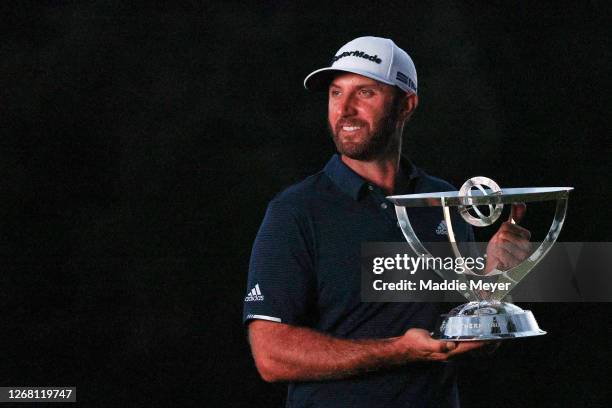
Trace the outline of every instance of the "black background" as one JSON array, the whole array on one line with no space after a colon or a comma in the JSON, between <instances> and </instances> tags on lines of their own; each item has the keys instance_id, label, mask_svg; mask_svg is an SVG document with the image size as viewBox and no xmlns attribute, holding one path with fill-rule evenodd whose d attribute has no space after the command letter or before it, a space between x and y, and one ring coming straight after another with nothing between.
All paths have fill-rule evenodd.
<instances>
[{"instance_id":1,"label":"black background","mask_svg":"<svg viewBox=\"0 0 612 408\"><path fill-rule=\"evenodd\" d=\"M362 34L389 37L412 55L418 70L420 106L406 130L404 152L420 166L458 186L473 175L487 175L506 187L560 185L575 186L562 241L610 241L609 181L610 143L610 8L605 1L566 2L422 2L294 4L282 1L210 4L197 2L139 3L112 0L103 2L1 3L1 81L2 136L0 140L1 240L0 306L2 311L0 385L77 385L79 406L277 406L282 404L286 386L265 384L255 372L241 322L250 247L268 202L281 189L320 169L335 150L326 133L326 96L306 92L300 84L307 73L325 65L342 44ZM492 360L466 359L461 375L463 406L522 406L535 403L560 406L609 405L610 313L609 304L522 304L533 311L549 336L507 343ZM545 228L541 217L529 216L533 230Z\"/></svg>"}]
</instances>

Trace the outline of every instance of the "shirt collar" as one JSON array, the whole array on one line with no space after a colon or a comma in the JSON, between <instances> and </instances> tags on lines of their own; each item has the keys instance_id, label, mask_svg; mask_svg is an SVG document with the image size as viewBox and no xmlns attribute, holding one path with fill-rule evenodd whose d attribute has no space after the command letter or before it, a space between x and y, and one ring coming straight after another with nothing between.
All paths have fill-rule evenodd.
<instances>
[{"instance_id":1,"label":"shirt collar","mask_svg":"<svg viewBox=\"0 0 612 408\"><path fill-rule=\"evenodd\" d=\"M325 166L324 171L327 176L333 181L340 190L351 196L354 200L358 200L362 191L368 182L356 173L342 161L338 154L334 154ZM402 156L400 160L400 165L401 171L408 175L408 181L410 181L422 175L422 171L411 163L408 159Z\"/></svg>"}]
</instances>

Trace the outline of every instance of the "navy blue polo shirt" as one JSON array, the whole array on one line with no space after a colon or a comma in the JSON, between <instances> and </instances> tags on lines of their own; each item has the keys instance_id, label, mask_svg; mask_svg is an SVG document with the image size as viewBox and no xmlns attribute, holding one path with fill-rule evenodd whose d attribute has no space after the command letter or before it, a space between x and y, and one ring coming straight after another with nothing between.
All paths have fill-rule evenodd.
<instances>
[{"instance_id":1,"label":"navy blue polo shirt","mask_svg":"<svg viewBox=\"0 0 612 408\"><path fill-rule=\"evenodd\" d=\"M336 337L350 339L373 339L399 336L411 328L422 328L431 331L442 310L436 303L381 303L361 301L360 254L362 242L406 242L397 221L393 204L385 199L385 193L378 187L369 183L343 163L338 155L334 155L323 170L277 195L270 203L254 243L250 263L247 294L244 301L243 322L259 319L312 328ZM453 363L412 363L396 369L382 370L346 379L330 381L296 382L289 385L287 407L360 407L383 406L387 407L457 405L456 377ZM456 190L451 184L427 174L402 158L400 173L394 194L404 194ZM408 213L413 227L422 242L446 241L442 210L438 208L409 208ZM458 241L471 239L471 228L458 220L454 225Z\"/></svg>"}]
</instances>

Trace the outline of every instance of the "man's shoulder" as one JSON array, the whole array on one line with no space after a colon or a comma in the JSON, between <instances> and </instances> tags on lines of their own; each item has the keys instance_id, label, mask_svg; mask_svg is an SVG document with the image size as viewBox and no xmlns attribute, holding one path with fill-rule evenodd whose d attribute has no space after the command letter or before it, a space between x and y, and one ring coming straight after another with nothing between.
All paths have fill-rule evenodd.
<instances>
[{"instance_id":1,"label":"man's shoulder","mask_svg":"<svg viewBox=\"0 0 612 408\"><path fill-rule=\"evenodd\" d=\"M331 186L331 181L322 169L321 171L311 175L300 181L287 187L283 190L275 195L271 201L269 206L276 207L292 208L298 210L306 209L320 198L320 194L325 191L328 191Z\"/></svg>"}]
</instances>

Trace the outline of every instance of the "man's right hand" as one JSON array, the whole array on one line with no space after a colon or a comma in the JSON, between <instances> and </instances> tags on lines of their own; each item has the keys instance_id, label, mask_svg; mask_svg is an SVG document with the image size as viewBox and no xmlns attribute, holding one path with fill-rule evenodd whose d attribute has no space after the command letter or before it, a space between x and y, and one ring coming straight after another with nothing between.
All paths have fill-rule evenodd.
<instances>
[{"instance_id":1,"label":"man's right hand","mask_svg":"<svg viewBox=\"0 0 612 408\"><path fill-rule=\"evenodd\" d=\"M397 344L404 352L406 357L406 361L445 361L454 356L473 350L477 349L487 344L487 342L478 341L460 342L456 342L433 339L428 331L414 328L406 331L405 334L397 339Z\"/></svg>"},{"instance_id":2,"label":"man's right hand","mask_svg":"<svg viewBox=\"0 0 612 408\"><path fill-rule=\"evenodd\" d=\"M433 339L427 331L422 329L409 329L403 336L381 339L361 339L357 340L337 338L308 328L261 320L254 320L249 325L249 338L256 365L263 379L270 382L283 381L304 381L346 378L361 373L388 367L397 367L410 362L423 361L445 361L454 356L483 346L486 342L452 342Z\"/></svg>"}]
</instances>

